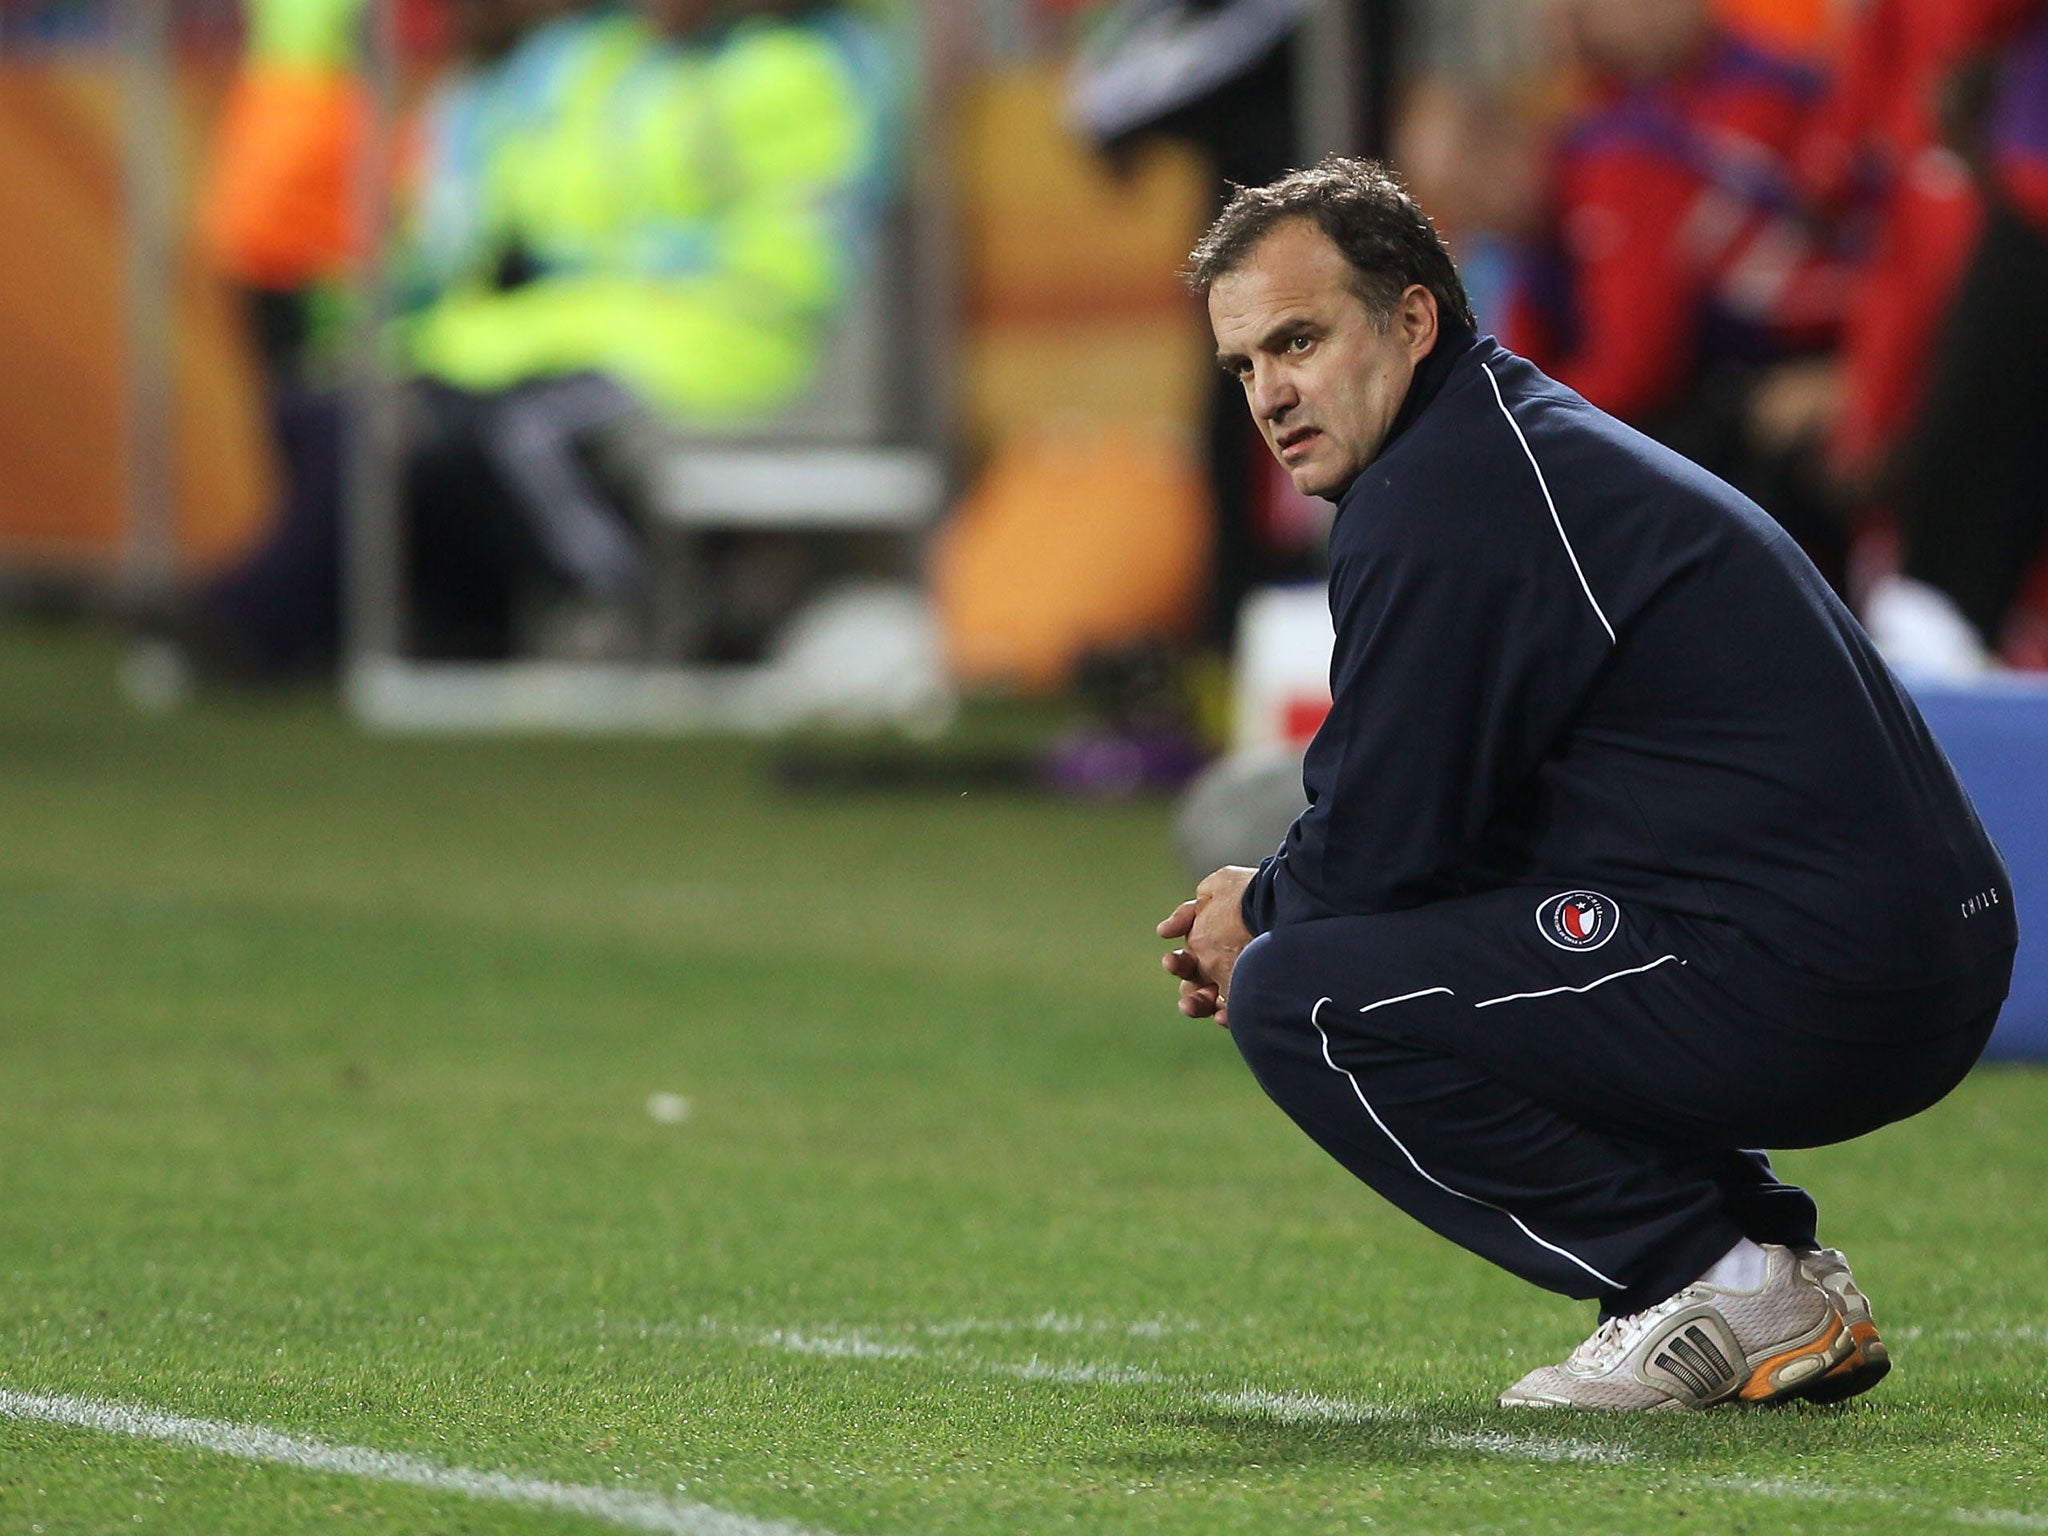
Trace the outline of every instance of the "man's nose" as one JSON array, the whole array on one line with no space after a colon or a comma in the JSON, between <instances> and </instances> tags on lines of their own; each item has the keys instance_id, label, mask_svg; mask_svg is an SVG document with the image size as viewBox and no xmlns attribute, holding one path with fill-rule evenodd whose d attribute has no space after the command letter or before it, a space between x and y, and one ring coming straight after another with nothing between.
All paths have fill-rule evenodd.
<instances>
[{"instance_id":1,"label":"man's nose","mask_svg":"<svg viewBox=\"0 0 2048 1536\"><path fill-rule=\"evenodd\" d=\"M1299 396L1292 383L1285 375L1276 370L1254 369L1251 405L1254 414L1262 421L1277 421L1298 402Z\"/></svg>"}]
</instances>

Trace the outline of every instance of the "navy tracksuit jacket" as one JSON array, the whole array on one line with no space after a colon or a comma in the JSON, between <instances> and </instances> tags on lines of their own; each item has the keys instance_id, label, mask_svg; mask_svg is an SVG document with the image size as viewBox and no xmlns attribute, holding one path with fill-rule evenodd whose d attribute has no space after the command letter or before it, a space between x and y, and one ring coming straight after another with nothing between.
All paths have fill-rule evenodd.
<instances>
[{"instance_id":1,"label":"navy tracksuit jacket","mask_svg":"<svg viewBox=\"0 0 2048 1536\"><path fill-rule=\"evenodd\" d=\"M1246 890L1241 910L1255 935L1231 984L1231 1030L1267 1091L1352 1170L1440 1232L1539 1283L1628 1311L1677 1290L1742 1236L1812 1242L1813 1204L1740 1146L1837 1141L1913 1112L1949 1091L1981 1049L2004 995L2017 934L2006 871L1941 751L1860 628L1789 538L1739 492L1598 410L1492 340L1448 330L1422 365L1382 452L1341 498L1332 532L1333 710L1306 754L1307 809Z\"/></svg>"}]
</instances>

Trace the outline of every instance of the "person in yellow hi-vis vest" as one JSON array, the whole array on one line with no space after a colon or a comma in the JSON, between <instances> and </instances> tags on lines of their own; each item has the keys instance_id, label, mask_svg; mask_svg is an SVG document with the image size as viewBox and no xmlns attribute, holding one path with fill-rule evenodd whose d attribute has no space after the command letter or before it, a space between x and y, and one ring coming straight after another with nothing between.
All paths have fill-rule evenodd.
<instances>
[{"instance_id":1,"label":"person in yellow hi-vis vest","mask_svg":"<svg viewBox=\"0 0 2048 1536\"><path fill-rule=\"evenodd\" d=\"M520 115L545 106L531 82L536 71L534 37L544 32L559 43L575 32L568 0L448 0L459 40L451 58L430 83L402 132L394 212L396 228L391 251L398 304L408 313L426 307L442 294L469 282L490 282L506 236L506 215L493 204L491 168L503 144L520 127ZM515 59L528 87L523 93L510 83Z\"/></svg>"},{"instance_id":2,"label":"person in yellow hi-vis vest","mask_svg":"<svg viewBox=\"0 0 2048 1536\"><path fill-rule=\"evenodd\" d=\"M641 35L666 42L628 59L618 17L590 29L580 78L563 82L570 99L553 122L515 134L498 151L492 177L505 188L496 198L533 279L512 287L475 286L446 295L415 327L414 356L423 373L481 393L588 367L615 375L656 409L695 423L747 419L788 401L810 381L824 328L845 290L852 259L849 208L875 157L874 113L838 41L820 29L752 16L722 30Z\"/></svg>"},{"instance_id":3,"label":"person in yellow hi-vis vest","mask_svg":"<svg viewBox=\"0 0 2048 1536\"><path fill-rule=\"evenodd\" d=\"M725 427L760 419L800 394L815 375L833 316L861 255L858 236L879 156L881 99L839 18L784 19L765 5L648 0L635 15L600 6L537 30L507 63L497 85L514 105L482 177L493 258L432 298L407 324L409 356L424 380L430 430L413 459L415 641L430 654L491 655L513 649L516 633L556 651L613 653L633 647L631 611L642 590L642 558L634 525L589 469L592 436L643 410L687 425ZM545 614L609 608L615 628L550 629Z\"/></svg>"}]
</instances>

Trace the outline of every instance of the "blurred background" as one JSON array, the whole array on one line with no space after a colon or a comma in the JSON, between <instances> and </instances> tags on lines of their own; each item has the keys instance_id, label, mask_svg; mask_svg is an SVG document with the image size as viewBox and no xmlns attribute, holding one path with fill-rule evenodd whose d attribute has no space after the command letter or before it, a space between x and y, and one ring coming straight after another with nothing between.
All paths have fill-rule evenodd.
<instances>
[{"instance_id":1,"label":"blurred background","mask_svg":"<svg viewBox=\"0 0 2048 1536\"><path fill-rule=\"evenodd\" d=\"M1298 753L1327 706L1328 618L1317 586L1329 508L1296 496L1263 451L1177 268L1226 190L1342 150L1389 158L1447 235L1485 328L1603 406L1741 486L1795 534L1919 692L2014 865L2022 901L2048 877L2048 0L424 0L0 0L0 640L103 633L123 697L144 716L237 700L331 696L367 732L775 733L781 783L843 791L967 781L1081 797L1180 794L1179 853L1191 873L1267 851L1299 804ZM2047 965L2023 959L2022 988L2048 1050Z\"/></svg>"}]
</instances>

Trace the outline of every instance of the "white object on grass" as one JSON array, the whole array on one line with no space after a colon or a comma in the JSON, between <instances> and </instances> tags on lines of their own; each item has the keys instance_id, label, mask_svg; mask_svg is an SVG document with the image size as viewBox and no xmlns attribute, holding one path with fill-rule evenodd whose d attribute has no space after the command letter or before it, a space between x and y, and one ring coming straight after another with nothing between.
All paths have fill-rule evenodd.
<instances>
[{"instance_id":1,"label":"white object on grass","mask_svg":"<svg viewBox=\"0 0 2048 1536\"><path fill-rule=\"evenodd\" d=\"M161 715L173 712L189 702L193 693L191 670L184 654L177 646L166 640L150 638L135 641L124 653L119 664L118 679L121 691L133 707L146 714Z\"/></svg>"},{"instance_id":2,"label":"white object on grass","mask_svg":"<svg viewBox=\"0 0 2048 1536\"><path fill-rule=\"evenodd\" d=\"M691 1107L689 1101L682 1095L666 1092L657 1092L650 1095L646 1104L646 1112L651 1119L660 1124L681 1124L689 1117Z\"/></svg>"}]
</instances>

